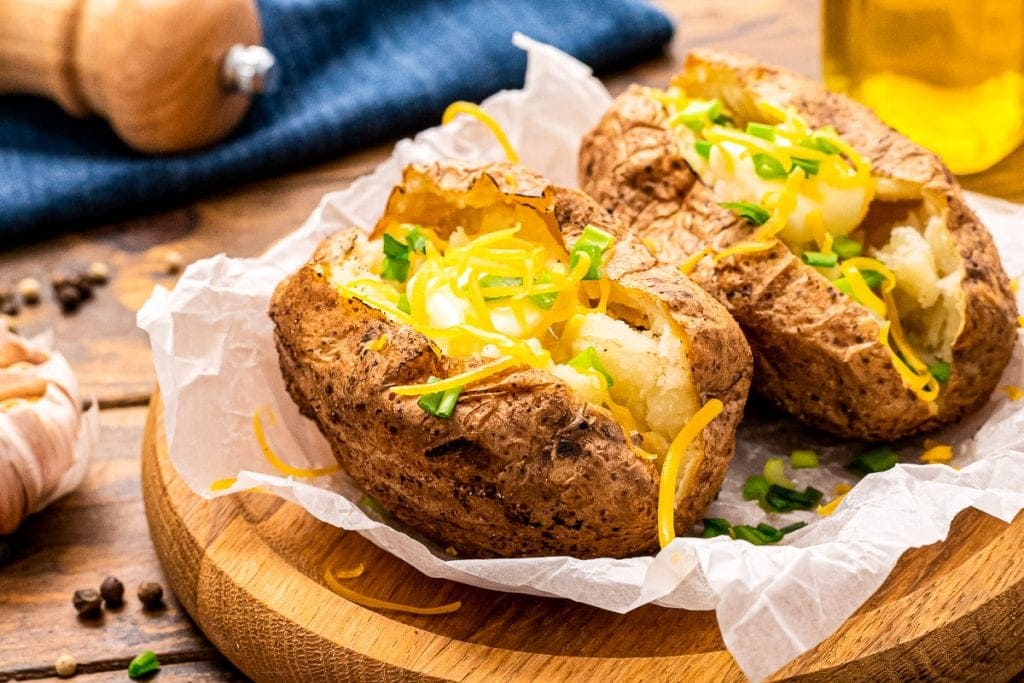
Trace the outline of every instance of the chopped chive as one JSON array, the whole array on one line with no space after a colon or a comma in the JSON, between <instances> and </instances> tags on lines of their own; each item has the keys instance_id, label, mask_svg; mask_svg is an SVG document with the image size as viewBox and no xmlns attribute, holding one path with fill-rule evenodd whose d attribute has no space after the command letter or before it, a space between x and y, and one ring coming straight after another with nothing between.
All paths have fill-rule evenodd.
<instances>
[{"instance_id":1,"label":"chopped chive","mask_svg":"<svg viewBox=\"0 0 1024 683\"><path fill-rule=\"evenodd\" d=\"M842 259L847 259L860 256L864 246L859 242L855 241L844 235L839 235L834 238L832 247L834 252Z\"/></svg>"},{"instance_id":2,"label":"chopped chive","mask_svg":"<svg viewBox=\"0 0 1024 683\"><path fill-rule=\"evenodd\" d=\"M416 404L427 413L439 418L449 418L454 412L458 399L463 387L456 387L445 391L422 395ZM432 376L428 379L428 384L438 382L439 378Z\"/></svg>"},{"instance_id":3,"label":"chopped chive","mask_svg":"<svg viewBox=\"0 0 1024 683\"><path fill-rule=\"evenodd\" d=\"M610 233L588 224L570 252L570 270L578 263L578 255L581 251L587 253L591 259L590 266L583 280L597 280L601 278L602 257L615 240Z\"/></svg>"},{"instance_id":4,"label":"chopped chive","mask_svg":"<svg viewBox=\"0 0 1024 683\"><path fill-rule=\"evenodd\" d=\"M538 307L545 310L551 309L558 297L558 292L551 292L547 293L530 295L528 298ZM546 284L551 282L551 277L549 273L544 273L534 281L539 284Z\"/></svg>"},{"instance_id":5,"label":"chopped chive","mask_svg":"<svg viewBox=\"0 0 1024 683\"><path fill-rule=\"evenodd\" d=\"M409 260L403 260L398 258L386 257L384 261L381 276L385 280L391 280L399 282L403 282L407 281L410 264Z\"/></svg>"},{"instance_id":6,"label":"chopped chive","mask_svg":"<svg viewBox=\"0 0 1024 683\"><path fill-rule=\"evenodd\" d=\"M593 370L600 374L605 380L608 388L612 387L614 382L611 376L605 369L601 363L596 350L593 346L588 346L586 349L570 360L565 364L578 370Z\"/></svg>"},{"instance_id":7,"label":"chopped chive","mask_svg":"<svg viewBox=\"0 0 1024 683\"><path fill-rule=\"evenodd\" d=\"M801 521L783 527L779 530L783 535L787 535L794 532L807 526L807 522Z\"/></svg>"},{"instance_id":8,"label":"chopped chive","mask_svg":"<svg viewBox=\"0 0 1024 683\"><path fill-rule=\"evenodd\" d=\"M147 650L136 656L130 663L128 669L129 678L136 679L151 673L160 669L160 664L155 653L152 651Z\"/></svg>"},{"instance_id":9,"label":"chopped chive","mask_svg":"<svg viewBox=\"0 0 1024 683\"><path fill-rule=\"evenodd\" d=\"M789 489L796 489L795 484L786 477L785 470L785 465L782 458L769 458L765 463L763 470L763 475L767 482L770 484Z\"/></svg>"},{"instance_id":10,"label":"chopped chive","mask_svg":"<svg viewBox=\"0 0 1024 683\"><path fill-rule=\"evenodd\" d=\"M523 284L522 278L490 275L485 275L478 280L481 287L485 288L504 287L519 286ZM495 301L508 298L508 296L502 296L494 297L484 296L484 301Z\"/></svg>"},{"instance_id":11,"label":"chopped chive","mask_svg":"<svg viewBox=\"0 0 1024 683\"><path fill-rule=\"evenodd\" d=\"M408 260L410 247L396 239L386 232L383 236L383 250L385 255L392 258L403 258Z\"/></svg>"},{"instance_id":12,"label":"chopped chive","mask_svg":"<svg viewBox=\"0 0 1024 683\"><path fill-rule=\"evenodd\" d=\"M815 267L832 267L838 264L838 257L836 253L829 254L813 251L806 251L801 254L802 262Z\"/></svg>"},{"instance_id":13,"label":"chopped chive","mask_svg":"<svg viewBox=\"0 0 1024 683\"><path fill-rule=\"evenodd\" d=\"M878 287L885 279L881 273L873 270L863 270L859 272L864 279L869 288L874 289ZM835 288L849 296L853 296L853 289L845 276L832 281L832 284Z\"/></svg>"},{"instance_id":14,"label":"chopped chive","mask_svg":"<svg viewBox=\"0 0 1024 683\"><path fill-rule=\"evenodd\" d=\"M756 528L748 525L737 525L732 528L734 538L738 540L743 540L755 545L766 545L774 542ZM782 539L780 534L776 540Z\"/></svg>"},{"instance_id":15,"label":"chopped chive","mask_svg":"<svg viewBox=\"0 0 1024 683\"><path fill-rule=\"evenodd\" d=\"M793 164L791 171L798 167L804 170L805 174L808 176L812 176L818 173L820 169L820 162L817 160L805 159L794 157L792 157L791 160Z\"/></svg>"},{"instance_id":16,"label":"chopped chive","mask_svg":"<svg viewBox=\"0 0 1024 683\"><path fill-rule=\"evenodd\" d=\"M951 374L951 365L947 362L938 362L928 366L929 373L940 383L947 383Z\"/></svg>"},{"instance_id":17,"label":"chopped chive","mask_svg":"<svg viewBox=\"0 0 1024 683\"><path fill-rule=\"evenodd\" d=\"M712 144L706 140L698 139L695 143L695 149L698 155L705 159L709 158L712 147Z\"/></svg>"},{"instance_id":18,"label":"chopped chive","mask_svg":"<svg viewBox=\"0 0 1024 683\"><path fill-rule=\"evenodd\" d=\"M696 132L701 130L706 126L708 122L719 122L716 120L722 117L722 113L721 102L716 99L706 101L695 100L688 102L685 108L676 116L676 120L684 124L692 130Z\"/></svg>"},{"instance_id":19,"label":"chopped chive","mask_svg":"<svg viewBox=\"0 0 1024 683\"><path fill-rule=\"evenodd\" d=\"M748 501L753 500L762 500L767 493L770 485L763 475L750 475L743 485L742 494L743 499Z\"/></svg>"},{"instance_id":20,"label":"chopped chive","mask_svg":"<svg viewBox=\"0 0 1024 683\"><path fill-rule=\"evenodd\" d=\"M769 511L780 512L788 512L794 510L809 510L818 504L823 496L822 492L812 487L807 487L801 492L772 484L764 498L762 507Z\"/></svg>"},{"instance_id":21,"label":"chopped chive","mask_svg":"<svg viewBox=\"0 0 1024 683\"><path fill-rule=\"evenodd\" d=\"M397 306L399 310L407 314L411 314L411 307L406 293L400 293Z\"/></svg>"},{"instance_id":22,"label":"chopped chive","mask_svg":"<svg viewBox=\"0 0 1024 683\"><path fill-rule=\"evenodd\" d=\"M839 154L842 150L830 141L822 137L816 136L809 136L800 143L801 146L821 151L827 154Z\"/></svg>"},{"instance_id":23,"label":"chopped chive","mask_svg":"<svg viewBox=\"0 0 1024 683\"><path fill-rule=\"evenodd\" d=\"M794 449L790 455L790 464L794 469L809 468L815 468L819 466L819 462L818 457L815 451L807 449Z\"/></svg>"},{"instance_id":24,"label":"chopped chive","mask_svg":"<svg viewBox=\"0 0 1024 683\"><path fill-rule=\"evenodd\" d=\"M846 468L862 476L872 473L885 471L894 467L899 461L899 454L888 446L880 446L858 454Z\"/></svg>"},{"instance_id":25,"label":"chopped chive","mask_svg":"<svg viewBox=\"0 0 1024 683\"><path fill-rule=\"evenodd\" d=\"M753 155L752 160L754 165L755 171L759 177L767 179L774 179L785 178L787 175L787 171L781 162L773 156L766 154L760 153Z\"/></svg>"},{"instance_id":26,"label":"chopped chive","mask_svg":"<svg viewBox=\"0 0 1024 683\"><path fill-rule=\"evenodd\" d=\"M421 232L421 226L417 225L412 225L409 229L407 235L406 242L413 251L423 254L426 250L427 237Z\"/></svg>"},{"instance_id":27,"label":"chopped chive","mask_svg":"<svg viewBox=\"0 0 1024 683\"><path fill-rule=\"evenodd\" d=\"M775 140L775 131L774 126L753 122L749 122L746 127L746 133L762 139L774 142Z\"/></svg>"},{"instance_id":28,"label":"chopped chive","mask_svg":"<svg viewBox=\"0 0 1024 683\"><path fill-rule=\"evenodd\" d=\"M701 535L702 538L709 538L721 535L730 535L731 524L726 520L722 518L707 518L703 520L704 528Z\"/></svg>"},{"instance_id":29,"label":"chopped chive","mask_svg":"<svg viewBox=\"0 0 1024 683\"><path fill-rule=\"evenodd\" d=\"M763 225L770 217L770 213L762 207L756 204L749 202L725 202L718 205L724 208L729 209L752 224L755 225Z\"/></svg>"}]
</instances>

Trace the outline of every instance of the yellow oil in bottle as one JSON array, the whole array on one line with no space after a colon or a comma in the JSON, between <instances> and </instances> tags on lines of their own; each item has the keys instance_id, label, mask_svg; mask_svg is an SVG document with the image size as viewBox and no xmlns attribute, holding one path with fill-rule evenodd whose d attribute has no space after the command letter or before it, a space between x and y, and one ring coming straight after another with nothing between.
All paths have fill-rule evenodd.
<instances>
[{"instance_id":1,"label":"yellow oil in bottle","mask_svg":"<svg viewBox=\"0 0 1024 683\"><path fill-rule=\"evenodd\" d=\"M974 173L990 167L1016 148L1024 139L1024 0L823 0L823 37L825 81L831 89L844 92L874 109L883 120L924 146L936 152L955 173Z\"/></svg>"}]
</instances>

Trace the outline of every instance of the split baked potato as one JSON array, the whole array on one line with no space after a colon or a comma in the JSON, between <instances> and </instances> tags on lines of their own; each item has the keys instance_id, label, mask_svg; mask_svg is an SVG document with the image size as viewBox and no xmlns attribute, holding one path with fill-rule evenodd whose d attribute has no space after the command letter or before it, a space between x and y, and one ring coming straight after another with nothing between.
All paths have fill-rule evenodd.
<instances>
[{"instance_id":1,"label":"split baked potato","mask_svg":"<svg viewBox=\"0 0 1024 683\"><path fill-rule=\"evenodd\" d=\"M623 233L602 208L581 192L556 187L524 168L503 164L474 167L451 162L407 168L372 236L351 228L324 240L308 263L277 286L270 309L281 368L291 396L327 437L340 464L359 486L397 518L460 556L630 556L654 550L667 529L689 530L718 492L734 449L734 432L742 412L752 373L751 353L738 326L719 303L673 267L661 265L632 237Z\"/></svg>"},{"instance_id":2,"label":"split baked potato","mask_svg":"<svg viewBox=\"0 0 1024 683\"><path fill-rule=\"evenodd\" d=\"M987 400L1010 357L1016 334L1016 304L990 235L965 203L958 183L937 157L885 125L868 109L800 75L740 56L699 49L689 55L682 71L665 90L634 86L620 96L582 143L579 164L582 187L655 251L660 261L677 265L724 304L742 326L755 356L755 388L801 421L841 436L867 440L889 440L927 430L955 420Z\"/></svg>"}]
</instances>

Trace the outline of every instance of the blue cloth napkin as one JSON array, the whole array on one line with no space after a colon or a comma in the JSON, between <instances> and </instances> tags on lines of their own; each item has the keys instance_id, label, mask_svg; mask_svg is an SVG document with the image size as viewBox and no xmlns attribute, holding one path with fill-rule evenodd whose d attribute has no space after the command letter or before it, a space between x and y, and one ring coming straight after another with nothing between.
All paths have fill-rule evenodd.
<instances>
[{"instance_id":1,"label":"blue cloth napkin","mask_svg":"<svg viewBox=\"0 0 1024 683\"><path fill-rule=\"evenodd\" d=\"M150 158L127 149L103 121L70 119L54 103L28 96L0 96L0 237L7 243L73 229L134 212L150 211L248 178L264 177L435 124L447 104L456 99L480 100L499 89L522 85L526 55L510 43L514 30L556 46L599 70L626 64L659 50L671 37L674 28L665 16L641 0L260 0L265 45L277 56L282 80L277 91L258 98L238 129L224 142L201 152Z\"/></svg>"}]
</instances>

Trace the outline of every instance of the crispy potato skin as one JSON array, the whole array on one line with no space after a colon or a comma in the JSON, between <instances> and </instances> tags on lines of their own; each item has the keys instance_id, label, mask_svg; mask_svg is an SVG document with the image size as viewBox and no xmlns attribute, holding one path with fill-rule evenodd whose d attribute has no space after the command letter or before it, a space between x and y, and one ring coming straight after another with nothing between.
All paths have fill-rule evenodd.
<instances>
[{"instance_id":1,"label":"crispy potato skin","mask_svg":"<svg viewBox=\"0 0 1024 683\"><path fill-rule=\"evenodd\" d=\"M396 384L422 383L431 375L446 377L479 362L438 356L426 336L355 299L341 296L312 266L319 261L337 262L348 257L363 233L351 228L326 239L309 264L279 284L270 307L282 371L289 391L306 416L318 423L339 461L356 483L400 520L441 545L471 557L556 555L625 557L657 549L656 513L659 473L655 465L634 455L621 428L604 410L580 399L552 374L522 366L463 391L452 419L437 419L418 408L415 397L397 397L388 390ZM694 379L702 399L721 398L727 409L704 432L704 451L694 483L676 508L676 527L684 532L697 521L719 488L733 452L735 427L741 415L751 375L751 355L737 325L719 303L672 269L657 266L647 251L627 237L606 267L627 286L658 294L689 336ZM480 168L443 164L410 168L389 202L389 210L401 211L407 197L420 192L472 193L483 184L499 188L508 201L548 206L571 243L587 221L615 229L607 213L582 193L552 188L540 176L520 168L502 165ZM381 351L366 351L364 343L389 334L389 343Z\"/></svg>"},{"instance_id":2,"label":"crispy potato skin","mask_svg":"<svg viewBox=\"0 0 1024 683\"><path fill-rule=\"evenodd\" d=\"M729 108L746 118L756 118L752 104L760 99L795 108L814 127L831 125L872 164L876 175L921 183L925 201L949 207L948 230L958 249L964 268L962 324L953 344L952 374L934 411L905 387L878 338L880 326L867 309L847 298L781 244L767 252L723 259L714 267L707 258L691 277L724 303L740 323L755 354L755 389L804 423L846 437L875 441L896 439L955 421L987 400L1010 357L1016 335L1016 305L990 236L963 200L958 183L936 157L885 125L868 109L800 75L738 56L702 50L690 54L678 82L689 91L701 92L710 82ZM697 178L680 154L663 106L635 85L619 97L594 130L583 139L580 158L581 186L625 225L657 245L659 259L677 264L705 246L721 249L751 236L749 224L718 206L712 191Z\"/></svg>"}]
</instances>

